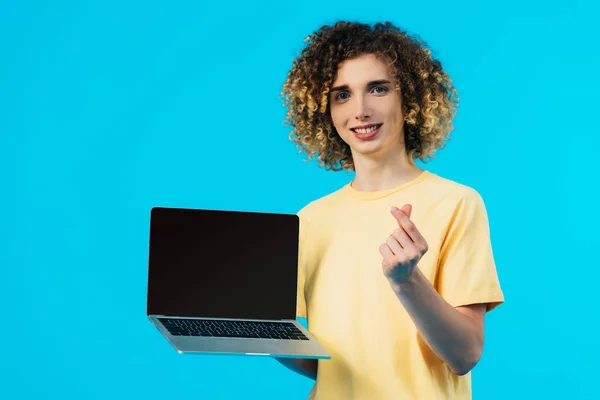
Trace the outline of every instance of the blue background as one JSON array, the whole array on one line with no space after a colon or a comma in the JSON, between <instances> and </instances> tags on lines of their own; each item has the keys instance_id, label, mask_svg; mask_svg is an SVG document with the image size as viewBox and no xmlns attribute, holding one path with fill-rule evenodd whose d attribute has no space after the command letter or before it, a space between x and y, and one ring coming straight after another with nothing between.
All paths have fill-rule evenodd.
<instances>
[{"instance_id":1,"label":"blue background","mask_svg":"<svg viewBox=\"0 0 600 400\"><path fill-rule=\"evenodd\" d=\"M388 19L424 38L453 78L461 100L452 141L426 169L478 189L488 206L495 256L507 303L488 315L484 357L473 372L475 399L598 399L597 301L599 225L597 206L599 130L597 126L600 60L597 5L587 2L529 2L509 0L488 6L477 2L419 1L330 1L317 4L275 1L247 3L135 1L3 1L0 5L0 215L0 397L32 399L218 398L305 399L313 383L267 358L178 355L145 318L149 210L154 205L290 212L346 183L352 176L319 169L315 161L307 164L287 137L280 91L287 72L310 32L339 18L369 22Z\"/></svg>"}]
</instances>

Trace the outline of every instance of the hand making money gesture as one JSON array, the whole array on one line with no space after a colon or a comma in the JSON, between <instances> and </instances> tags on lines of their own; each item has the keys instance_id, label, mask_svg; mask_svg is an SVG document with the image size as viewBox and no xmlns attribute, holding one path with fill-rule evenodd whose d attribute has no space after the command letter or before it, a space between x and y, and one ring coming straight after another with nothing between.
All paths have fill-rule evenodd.
<instances>
[{"instance_id":1,"label":"hand making money gesture","mask_svg":"<svg viewBox=\"0 0 600 400\"><path fill-rule=\"evenodd\" d=\"M391 283L398 285L405 283L409 280L419 261L428 250L428 244L410 218L412 206L408 204L399 209L395 206L390 210L398 223L398 227L378 249L383 257L382 266L385 275Z\"/></svg>"}]
</instances>

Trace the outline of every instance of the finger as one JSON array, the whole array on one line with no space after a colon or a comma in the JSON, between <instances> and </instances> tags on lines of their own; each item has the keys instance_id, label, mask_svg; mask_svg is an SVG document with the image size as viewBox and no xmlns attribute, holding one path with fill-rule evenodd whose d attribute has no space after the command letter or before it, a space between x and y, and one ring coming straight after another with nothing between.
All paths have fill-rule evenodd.
<instances>
[{"instance_id":1,"label":"finger","mask_svg":"<svg viewBox=\"0 0 600 400\"><path fill-rule=\"evenodd\" d=\"M401 244L394 235L391 235L387 238L386 243L387 245L395 256L396 255L402 254L403 250L403 248Z\"/></svg>"},{"instance_id":2,"label":"finger","mask_svg":"<svg viewBox=\"0 0 600 400\"><path fill-rule=\"evenodd\" d=\"M416 226L408 216L401 211L397 211L394 215L399 225L407 234L413 242L417 244L419 243L424 244L425 240L419 231Z\"/></svg>"},{"instance_id":3,"label":"finger","mask_svg":"<svg viewBox=\"0 0 600 400\"><path fill-rule=\"evenodd\" d=\"M425 244L426 242L424 238L413 222L409 219L405 221L403 221L403 223L402 228L410 238L414 244L421 245Z\"/></svg>"},{"instance_id":4,"label":"finger","mask_svg":"<svg viewBox=\"0 0 600 400\"><path fill-rule=\"evenodd\" d=\"M410 204L406 204L400 209L397 207L392 207L390 211L391 211L394 216L395 216L399 213L403 213L408 217L410 218L412 211L412 205Z\"/></svg>"},{"instance_id":5,"label":"finger","mask_svg":"<svg viewBox=\"0 0 600 400\"><path fill-rule=\"evenodd\" d=\"M403 212L410 218L412 210L412 205L408 204L406 204L399 210Z\"/></svg>"},{"instance_id":6,"label":"finger","mask_svg":"<svg viewBox=\"0 0 600 400\"><path fill-rule=\"evenodd\" d=\"M380 245L379 250L384 259L384 265L388 266L388 267L393 265L393 262L394 256L391 250L387 244L385 243L384 243Z\"/></svg>"},{"instance_id":7,"label":"finger","mask_svg":"<svg viewBox=\"0 0 600 400\"><path fill-rule=\"evenodd\" d=\"M405 213L395 207L392 209L392 213L397 221L400 228L407 234L411 241L415 241L411 234L414 226L412 222Z\"/></svg>"},{"instance_id":8,"label":"finger","mask_svg":"<svg viewBox=\"0 0 600 400\"><path fill-rule=\"evenodd\" d=\"M407 208L406 204L401 210L396 207L392 207L390 211L396 220L399 226L401 227L408 221L410 221L409 214L406 213L402 210L406 210L410 208L409 204Z\"/></svg>"},{"instance_id":9,"label":"finger","mask_svg":"<svg viewBox=\"0 0 600 400\"><path fill-rule=\"evenodd\" d=\"M410 249L415 246L412 240L409 236L404 230L399 228L394 231L392 235L398 242L403 249Z\"/></svg>"}]
</instances>

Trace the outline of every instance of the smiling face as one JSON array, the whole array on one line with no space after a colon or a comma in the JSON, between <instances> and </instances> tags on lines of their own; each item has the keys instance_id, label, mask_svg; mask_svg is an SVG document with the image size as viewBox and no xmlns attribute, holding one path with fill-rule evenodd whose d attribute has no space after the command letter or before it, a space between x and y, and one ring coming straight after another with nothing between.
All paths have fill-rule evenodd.
<instances>
[{"instance_id":1,"label":"smiling face","mask_svg":"<svg viewBox=\"0 0 600 400\"><path fill-rule=\"evenodd\" d=\"M349 145L354 161L361 157L376 158L387 158L395 152L401 157L405 151L404 138L404 116L402 112L402 101L400 92L396 88L395 81L386 64L373 55L364 55L357 58L347 60L340 64L337 74L330 93L330 110L333 124L343 141Z\"/></svg>"}]
</instances>

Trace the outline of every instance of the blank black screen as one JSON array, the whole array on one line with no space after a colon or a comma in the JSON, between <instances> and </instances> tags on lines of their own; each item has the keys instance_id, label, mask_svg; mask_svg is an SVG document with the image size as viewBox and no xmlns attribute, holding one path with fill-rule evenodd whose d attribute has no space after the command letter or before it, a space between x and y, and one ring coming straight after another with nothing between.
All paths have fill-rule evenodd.
<instances>
[{"instance_id":1,"label":"blank black screen","mask_svg":"<svg viewBox=\"0 0 600 400\"><path fill-rule=\"evenodd\" d=\"M298 257L299 218L295 215L228 211L165 208L156 207L151 210L147 310L148 314L226 318L271 319L295 319Z\"/></svg>"}]
</instances>

